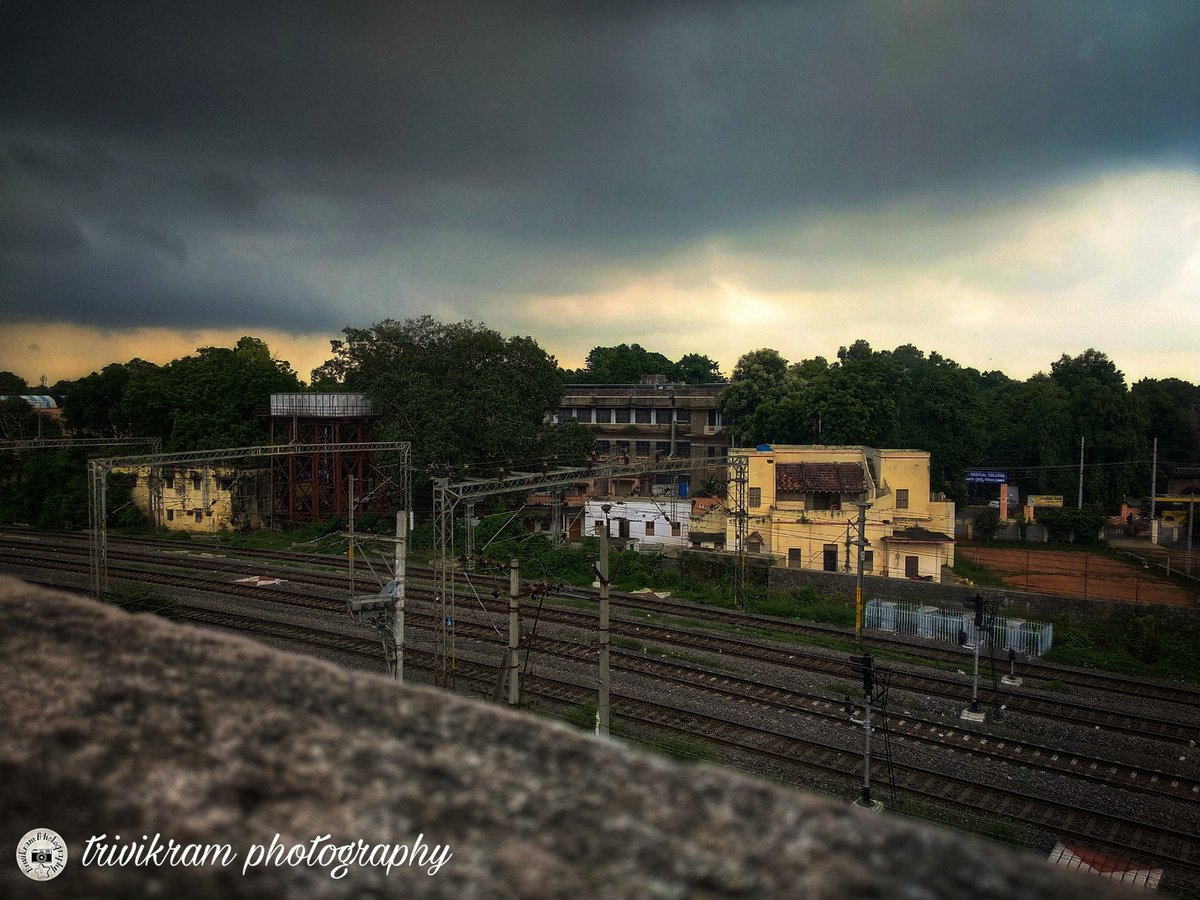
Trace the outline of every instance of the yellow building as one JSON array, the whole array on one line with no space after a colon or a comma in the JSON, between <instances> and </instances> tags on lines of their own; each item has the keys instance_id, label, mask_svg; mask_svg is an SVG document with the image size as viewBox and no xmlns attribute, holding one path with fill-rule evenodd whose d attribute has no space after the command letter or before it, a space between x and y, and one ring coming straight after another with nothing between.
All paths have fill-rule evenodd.
<instances>
[{"instance_id":1,"label":"yellow building","mask_svg":"<svg viewBox=\"0 0 1200 900\"><path fill-rule=\"evenodd\" d=\"M879 450L862 446L778 446L730 452L748 457L747 550L753 554L764 554L789 567L839 572L857 572L858 501L870 503L866 512L864 574L940 581L942 566L954 565L954 503L930 492L929 455L927 451L895 449ZM726 547L735 546L735 523L731 516L727 526Z\"/></svg>"},{"instance_id":2,"label":"yellow building","mask_svg":"<svg viewBox=\"0 0 1200 900\"><path fill-rule=\"evenodd\" d=\"M158 527L189 532L213 532L262 527L269 504L270 481L268 469L247 469L198 465L194 466L140 467L136 471L124 470L123 474L130 479L133 503Z\"/></svg>"}]
</instances>

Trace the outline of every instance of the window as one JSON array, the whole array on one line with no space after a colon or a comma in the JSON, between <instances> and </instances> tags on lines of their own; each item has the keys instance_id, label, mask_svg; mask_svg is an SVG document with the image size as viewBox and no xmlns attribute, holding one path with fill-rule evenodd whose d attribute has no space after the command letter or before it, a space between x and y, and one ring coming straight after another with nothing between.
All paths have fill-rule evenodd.
<instances>
[{"instance_id":1,"label":"window","mask_svg":"<svg viewBox=\"0 0 1200 900\"><path fill-rule=\"evenodd\" d=\"M598 535L603 534L604 522L598 519L594 524L594 533Z\"/></svg>"},{"instance_id":2,"label":"window","mask_svg":"<svg viewBox=\"0 0 1200 900\"><path fill-rule=\"evenodd\" d=\"M650 424L652 421L652 410L639 408L635 410L635 422L638 424Z\"/></svg>"},{"instance_id":3,"label":"window","mask_svg":"<svg viewBox=\"0 0 1200 900\"><path fill-rule=\"evenodd\" d=\"M800 548L789 548L787 566L790 568L803 568L802 552Z\"/></svg>"},{"instance_id":4,"label":"window","mask_svg":"<svg viewBox=\"0 0 1200 900\"><path fill-rule=\"evenodd\" d=\"M646 536L655 536L655 521L646 521L645 524L645 532L644 532Z\"/></svg>"},{"instance_id":5,"label":"window","mask_svg":"<svg viewBox=\"0 0 1200 900\"><path fill-rule=\"evenodd\" d=\"M670 441L658 441L655 445L656 452L666 455L670 453Z\"/></svg>"},{"instance_id":6,"label":"window","mask_svg":"<svg viewBox=\"0 0 1200 900\"><path fill-rule=\"evenodd\" d=\"M873 550L865 550L863 554L863 571L865 574L869 574L873 572Z\"/></svg>"},{"instance_id":7,"label":"window","mask_svg":"<svg viewBox=\"0 0 1200 900\"><path fill-rule=\"evenodd\" d=\"M710 409L708 412L708 424L710 427L714 427L720 424L719 419L719 411L715 409Z\"/></svg>"},{"instance_id":8,"label":"window","mask_svg":"<svg viewBox=\"0 0 1200 900\"><path fill-rule=\"evenodd\" d=\"M672 420L672 410L669 408L661 408L656 410L656 422L659 424L670 424Z\"/></svg>"},{"instance_id":9,"label":"window","mask_svg":"<svg viewBox=\"0 0 1200 900\"><path fill-rule=\"evenodd\" d=\"M164 483L166 488L171 489L174 487L174 478L173 474L165 477Z\"/></svg>"},{"instance_id":10,"label":"window","mask_svg":"<svg viewBox=\"0 0 1200 900\"><path fill-rule=\"evenodd\" d=\"M919 558L916 556L905 556L905 577L914 579L919 577Z\"/></svg>"},{"instance_id":11,"label":"window","mask_svg":"<svg viewBox=\"0 0 1200 900\"><path fill-rule=\"evenodd\" d=\"M166 509L166 515L167 521L173 521L174 517L174 509Z\"/></svg>"},{"instance_id":12,"label":"window","mask_svg":"<svg viewBox=\"0 0 1200 900\"><path fill-rule=\"evenodd\" d=\"M614 410L615 423L621 424L630 423L631 419L631 412L629 408L618 408Z\"/></svg>"},{"instance_id":13,"label":"window","mask_svg":"<svg viewBox=\"0 0 1200 900\"><path fill-rule=\"evenodd\" d=\"M749 506L752 508L756 508L762 506L761 493L761 488L751 487L749 490Z\"/></svg>"},{"instance_id":14,"label":"window","mask_svg":"<svg viewBox=\"0 0 1200 900\"><path fill-rule=\"evenodd\" d=\"M675 412L675 418L678 423L686 423L690 422L690 410L682 409L677 409Z\"/></svg>"},{"instance_id":15,"label":"window","mask_svg":"<svg viewBox=\"0 0 1200 900\"><path fill-rule=\"evenodd\" d=\"M607 440L597 440L595 443L596 452L601 455L609 455L611 452L611 442Z\"/></svg>"},{"instance_id":16,"label":"window","mask_svg":"<svg viewBox=\"0 0 1200 900\"><path fill-rule=\"evenodd\" d=\"M618 454L623 456L629 454L630 450L630 442L627 440L618 440L616 443L616 449Z\"/></svg>"},{"instance_id":17,"label":"window","mask_svg":"<svg viewBox=\"0 0 1200 900\"><path fill-rule=\"evenodd\" d=\"M690 457L690 442L684 441L676 441L676 455L680 457Z\"/></svg>"},{"instance_id":18,"label":"window","mask_svg":"<svg viewBox=\"0 0 1200 900\"><path fill-rule=\"evenodd\" d=\"M717 454L717 448L713 445L706 445L706 457L715 457Z\"/></svg>"},{"instance_id":19,"label":"window","mask_svg":"<svg viewBox=\"0 0 1200 900\"><path fill-rule=\"evenodd\" d=\"M192 486L194 490L199 490L201 486L201 477L199 473L194 473L191 477Z\"/></svg>"},{"instance_id":20,"label":"window","mask_svg":"<svg viewBox=\"0 0 1200 900\"><path fill-rule=\"evenodd\" d=\"M194 518L197 523L202 522L203 518L203 511L199 509L194 511Z\"/></svg>"},{"instance_id":21,"label":"window","mask_svg":"<svg viewBox=\"0 0 1200 900\"><path fill-rule=\"evenodd\" d=\"M635 441L635 448L634 452L636 456L643 456L641 457L649 456L650 452L650 441Z\"/></svg>"},{"instance_id":22,"label":"window","mask_svg":"<svg viewBox=\"0 0 1200 900\"><path fill-rule=\"evenodd\" d=\"M681 523L676 522L671 524L671 533L673 537L681 537Z\"/></svg>"},{"instance_id":23,"label":"window","mask_svg":"<svg viewBox=\"0 0 1200 900\"><path fill-rule=\"evenodd\" d=\"M614 410L610 408L597 408L595 411L595 422L599 424L610 424L613 420L613 414Z\"/></svg>"},{"instance_id":24,"label":"window","mask_svg":"<svg viewBox=\"0 0 1200 900\"><path fill-rule=\"evenodd\" d=\"M896 494L896 509L909 509L909 489L897 489Z\"/></svg>"},{"instance_id":25,"label":"window","mask_svg":"<svg viewBox=\"0 0 1200 900\"><path fill-rule=\"evenodd\" d=\"M823 570L833 572L837 571L838 555L838 548L837 544L825 544L823 554Z\"/></svg>"}]
</instances>

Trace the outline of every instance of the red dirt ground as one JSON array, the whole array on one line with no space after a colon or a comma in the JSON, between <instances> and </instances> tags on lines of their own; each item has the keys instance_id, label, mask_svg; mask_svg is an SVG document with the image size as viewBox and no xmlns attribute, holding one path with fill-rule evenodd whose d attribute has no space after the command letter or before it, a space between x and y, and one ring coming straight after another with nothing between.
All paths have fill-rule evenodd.
<instances>
[{"instance_id":1,"label":"red dirt ground","mask_svg":"<svg viewBox=\"0 0 1200 900\"><path fill-rule=\"evenodd\" d=\"M1013 588L1056 595L1147 604L1162 604L1176 606L1198 606L1200 602L1196 594L1180 587L1149 569L1102 555L1079 551L1029 550L959 545L955 554L992 571Z\"/></svg>"}]
</instances>

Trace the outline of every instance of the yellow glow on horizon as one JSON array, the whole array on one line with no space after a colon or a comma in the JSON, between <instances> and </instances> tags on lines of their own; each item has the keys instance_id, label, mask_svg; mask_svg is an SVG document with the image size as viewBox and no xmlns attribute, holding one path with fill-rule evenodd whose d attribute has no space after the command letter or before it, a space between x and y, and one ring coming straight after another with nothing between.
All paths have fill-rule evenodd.
<instances>
[{"instance_id":1,"label":"yellow glow on horizon","mask_svg":"<svg viewBox=\"0 0 1200 900\"><path fill-rule=\"evenodd\" d=\"M136 357L160 365L195 353L198 348L207 346L232 347L239 338L248 334L266 341L274 357L289 362L303 380L308 380L311 370L330 357L329 341L337 335L293 335L278 331L262 329L200 329L194 330L159 328L103 329L66 323L41 324L17 323L0 326L0 369L14 372L35 387L44 375L47 385L66 379L75 379L99 370L111 363L124 363Z\"/></svg>"}]
</instances>

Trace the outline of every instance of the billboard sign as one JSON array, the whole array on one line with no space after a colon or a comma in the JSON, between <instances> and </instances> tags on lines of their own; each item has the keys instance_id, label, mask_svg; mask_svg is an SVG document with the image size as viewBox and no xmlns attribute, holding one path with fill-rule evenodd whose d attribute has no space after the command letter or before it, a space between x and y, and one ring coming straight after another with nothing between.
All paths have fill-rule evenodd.
<instances>
[{"instance_id":1,"label":"billboard sign","mask_svg":"<svg viewBox=\"0 0 1200 900\"><path fill-rule=\"evenodd\" d=\"M980 484L1003 484L1007 483L1007 477L1005 472L982 470L968 470L966 473L966 482Z\"/></svg>"},{"instance_id":2,"label":"billboard sign","mask_svg":"<svg viewBox=\"0 0 1200 900\"><path fill-rule=\"evenodd\" d=\"M1062 508L1064 504L1064 497L1061 495L1029 495L1027 499L1030 506L1047 508L1049 507Z\"/></svg>"}]
</instances>

